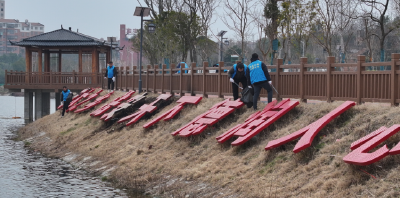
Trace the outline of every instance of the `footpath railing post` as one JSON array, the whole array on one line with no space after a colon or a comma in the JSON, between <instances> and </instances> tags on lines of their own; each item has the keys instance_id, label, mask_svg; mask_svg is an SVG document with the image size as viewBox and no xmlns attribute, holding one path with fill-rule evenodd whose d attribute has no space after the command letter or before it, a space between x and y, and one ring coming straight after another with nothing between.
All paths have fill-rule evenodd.
<instances>
[{"instance_id":1,"label":"footpath railing post","mask_svg":"<svg viewBox=\"0 0 400 198\"><path fill-rule=\"evenodd\" d=\"M156 88L157 88L156 85L156 79L157 69L158 65L156 64L154 64L154 72L153 77L154 75L153 80L153 93L157 93Z\"/></svg>"},{"instance_id":2,"label":"footpath railing post","mask_svg":"<svg viewBox=\"0 0 400 198\"><path fill-rule=\"evenodd\" d=\"M173 70L171 69L175 68L175 64L171 64L170 67L170 94L173 95L174 95L173 90L173 85L172 81L173 75Z\"/></svg>"},{"instance_id":3,"label":"footpath railing post","mask_svg":"<svg viewBox=\"0 0 400 198\"><path fill-rule=\"evenodd\" d=\"M190 73L191 74L190 77L191 75L190 80L190 90L191 96L195 96L193 83L194 79L194 74L195 70L194 70L196 66L196 64L194 61L192 64L191 62Z\"/></svg>"},{"instance_id":4,"label":"footpath railing post","mask_svg":"<svg viewBox=\"0 0 400 198\"><path fill-rule=\"evenodd\" d=\"M221 70L222 72L221 68L224 67L224 62L219 62L218 65L218 96L219 98L223 98L222 93L222 74Z\"/></svg>"},{"instance_id":5,"label":"footpath railing post","mask_svg":"<svg viewBox=\"0 0 400 198\"><path fill-rule=\"evenodd\" d=\"M362 81L362 72L364 69L364 67L362 67L362 64L365 63L365 56L362 55L357 57L357 99L356 103L359 105L362 104L362 92L363 94L362 88L363 90Z\"/></svg>"},{"instance_id":6,"label":"footpath railing post","mask_svg":"<svg viewBox=\"0 0 400 198\"><path fill-rule=\"evenodd\" d=\"M330 56L328 57L327 58L327 102L332 102L331 98L332 96L332 90L331 69L332 68L331 64L335 62L335 57Z\"/></svg>"},{"instance_id":7,"label":"footpath railing post","mask_svg":"<svg viewBox=\"0 0 400 198\"><path fill-rule=\"evenodd\" d=\"M280 87L280 81L279 83L281 70L280 66L283 65L283 59L278 59L277 62L276 69L275 82L274 80L273 85L277 88L275 89L283 91L282 90ZM277 92L276 95L276 100L278 100L278 101L282 99L280 95Z\"/></svg>"},{"instance_id":8,"label":"footpath railing post","mask_svg":"<svg viewBox=\"0 0 400 198\"><path fill-rule=\"evenodd\" d=\"M185 94L183 93L182 92L182 80L183 72L186 72L182 70L185 66L185 65L184 63L180 63L180 69L179 67L180 72L179 85L180 83L179 88L179 95L182 96Z\"/></svg>"},{"instance_id":9,"label":"footpath railing post","mask_svg":"<svg viewBox=\"0 0 400 198\"><path fill-rule=\"evenodd\" d=\"M397 106L400 104L396 103L396 102L398 91L398 78L396 72L398 69L396 62L399 61L400 57L400 54L396 53L392 53L391 58L391 105L393 106Z\"/></svg>"},{"instance_id":10,"label":"footpath railing post","mask_svg":"<svg viewBox=\"0 0 400 198\"><path fill-rule=\"evenodd\" d=\"M125 68L125 74L124 72L125 76L124 81L125 87L125 91L129 90L128 89L128 78L129 68L127 65Z\"/></svg>"},{"instance_id":11,"label":"footpath railing post","mask_svg":"<svg viewBox=\"0 0 400 198\"><path fill-rule=\"evenodd\" d=\"M208 62L203 62L203 97L207 98L208 97L206 89L206 69L208 66Z\"/></svg>"},{"instance_id":12,"label":"footpath railing post","mask_svg":"<svg viewBox=\"0 0 400 198\"><path fill-rule=\"evenodd\" d=\"M166 64L163 64L162 66L162 70L161 85L161 94L165 93L164 90L164 78L166 66Z\"/></svg>"},{"instance_id":13,"label":"footpath railing post","mask_svg":"<svg viewBox=\"0 0 400 198\"><path fill-rule=\"evenodd\" d=\"M149 79L149 70L151 67L151 65L147 65L146 70L146 92L149 92L149 83L148 85Z\"/></svg>"},{"instance_id":14,"label":"footpath railing post","mask_svg":"<svg viewBox=\"0 0 400 198\"><path fill-rule=\"evenodd\" d=\"M137 66L133 66L132 69L132 83L131 81L132 85L132 90L136 90L135 91L138 89L135 89L135 76L136 72L135 72L137 68Z\"/></svg>"},{"instance_id":15,"label":"footpath railing post","mask_svg":"<svg viewBox=\"0 0 400 198\"><path fill-rule=\"evenodd\" d=\"M304 70L305 72L305 65L308 61L307 57L301 57L300 60L300 78L299 78L300 83L299 87L300 85L300 101L306 103L307 103L307 99L305 99L305 89L306 89L304 81L305 81Z\"/></svg>"}]
</instances>

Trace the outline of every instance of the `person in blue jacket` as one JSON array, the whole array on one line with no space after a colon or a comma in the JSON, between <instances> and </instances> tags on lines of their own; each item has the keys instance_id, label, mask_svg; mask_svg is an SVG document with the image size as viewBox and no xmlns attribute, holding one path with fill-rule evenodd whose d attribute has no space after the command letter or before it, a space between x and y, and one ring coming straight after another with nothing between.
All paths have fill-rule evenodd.
<instances>
[{"instance_id":1,"label":"person in blue jacket","mask_svg":"<svg viewBox=\"0 0 400 198\"><path fill-rule=\"evenodd\" d=\"M253 106L254 110L257 110L257 103L261 89L263 88L267 90L268 94L268 103L272 102L272 98L273 92L271 87L272 83L271 78L268 71L267 66L258 59L258 53L253 53L252 56L251 60L251 64L248 65L246 74L247 78L248 87L251 88L250 84L254 86Z\"/></svg>"},{"instance_id":2,"label":"person in blue jacket","mask_svg":"<svg viewBox=\"0 0 400 198\"><path fill-rule=\"evenodd\" d=\"M61 101L63 105L62 116L64 116L65 111L69 109L68 108L70 103L71 102L67 100L67 99L70 93L71 94L72 94L70 90L66 88L68 87L64 86L63 87L63 91L61 93Z\"/></svg>"},{"instance_id":3,"label":"person in blue jacket","mask_svg":"<svg viewBox=\"0 0 400 198\"><path fill-rule=\"evenodd\" d=\"M181 66L181 64L185 64L185 68L189 68L187 64L185 62L182 62L178 63L178 64L176 68L180 68ZM185 73L188 73L189 70L185 70ZM177 71L177 73L180 73L180 71Z\"/></svg>"},{"instance_id":4,"label":"person in blue jacket","mask_svg":"<svg viewBox=\"0 0 400 198\"><path fill-rule=\"evenodd\" d=\"M115 66L114 66L112 61L110 61L107 68L106 69L105 77L103 78L108 79L108 92L113 91L114 89L115 75L116 77L117 72Z\"/></svg>"},{"instance_id":5,"label":"person in blue jacket","mask_svg":"<svg viewBox=\"0 0 400 198\"><path fill-rule=\"evenodd\" d=\"M237 100L238 98L238 84L241 83L243 87L247 87L247 83L246 72L247 66L244 64L240 62L237 62L239 63L233 65L233 67L229 70L228 75L230 81L232 85L232 89L234 100Z\"/></svg>"}]
</instances>

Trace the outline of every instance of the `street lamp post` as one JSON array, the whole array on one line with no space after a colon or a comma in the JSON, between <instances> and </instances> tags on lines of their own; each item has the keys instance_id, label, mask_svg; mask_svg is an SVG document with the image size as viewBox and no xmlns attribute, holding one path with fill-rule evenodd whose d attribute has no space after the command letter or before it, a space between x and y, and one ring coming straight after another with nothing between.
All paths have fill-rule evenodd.
<instances>
[{"instance_id":1,"label":"street lamp post","mask_svg":"<svg viewBox=\"0 0 400 198\"><path fill-rule=\"evenodd\" d=\"M116 42L116 37L107 37L107 41L111 43L110 50L110 61L112 61L112 55L113 51L112 53L113 46L113 42Z\"/></svg>"},{"instance_id":2,"label":"street lamp post","mask_svg":"<svg viewBox=\"0 0 400 198\"><path fill-rule=\"evenodd\" d=\"M228 31L223 31L223 30L221 31L216 35L221 37L220 42L220 62L224 61L223 60L223 39L227 39L228 38L223 38L223 35Z\"/></svg>"},{"instance_id":3,"label":"street lamp post","mask_svg":"<svg viewBox=\"0 0 400 198\"><path fill-rule=\"evenodd\" d=\"M143 33L143 17L145 17L149 16L150 12L150 8L146 7L136 7L134 14L134 16L140 16L141 18L141 28L140 49L140 53L139 70L139 93L143 92L142 91L142 81L141 77L142 59L142 51Z\"/></svg>"}]
</instances>

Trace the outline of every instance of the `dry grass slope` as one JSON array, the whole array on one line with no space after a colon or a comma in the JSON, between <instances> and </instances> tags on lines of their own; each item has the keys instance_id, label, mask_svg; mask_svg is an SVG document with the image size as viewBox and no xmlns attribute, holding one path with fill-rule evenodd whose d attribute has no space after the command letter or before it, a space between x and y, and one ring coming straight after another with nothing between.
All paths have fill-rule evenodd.
<instances>
[{"instance_id":1,"label":"dry grass slope","mask_svg":"<svg viewBox=\"0 0 400 198\"><path fill-rule=\"evenodd\" d=\"M326 126L316 137L311 147L297 154L292 153L296 141L290 143L270 151L263 151L269 141L284 136L304 127L320 118L343 102L308 104L302 103L267 129L241 147L231 147L229 142L220 146L214 138L241 122L254 112L243 107L235 113L197 137L187 138L174 137L169 134L184 125L222 99L208 98L196 106L187 105L176 118L167 122L160 121L156 126L146 130L141 127L150 119L143 119L133 126L120 128L117 123L107 127L97 118L90 117L88 113L77 114L69 113L63 119L57 112L28 125L20 130L21 139L33 137L44 131L46 135L36 139L30 146L54 157L63 157L68 153L80 154L76 161L82 161L84 157L91 156L90 162L101 161L89 168L93 170L103 167L116 167L109 177L119 186L127 188L136 188L140 183L147 192L177 197L183 197L188 194L192 197L368 197L400 197L400 191L398 175L400 156L389 156L377 163L366 167L359 167L346 164L342 161L342 157L349 153L352 142L382 126L390 127L394 124L400 124L399 107L387 107L377 104L360 105L352 108ZM400 141L400 136L396 135L385 142L391 148ZM156 113L152 118L174 107L177 102L173 102ZM118 91L108 101L124 94ZM376 177L376 179L361 171L361 169ZM158 96L149 93L148 98ZM266 105L260 104L259 109Z\"/></svg>"}]
</instances>

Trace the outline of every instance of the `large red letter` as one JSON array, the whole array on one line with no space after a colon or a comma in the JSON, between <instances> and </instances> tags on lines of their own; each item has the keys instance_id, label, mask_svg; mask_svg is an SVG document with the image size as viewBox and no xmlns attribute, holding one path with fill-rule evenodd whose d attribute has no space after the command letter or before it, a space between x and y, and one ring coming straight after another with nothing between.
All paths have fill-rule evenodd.
<instances>
[{"instance_id":1,"label":"large red letter","mask_svg":"<svg viewBox=\"0 0 400 198\"><path fill-rule=\"evenodd\" d=\"M277 101L275 100L270 103L265 107L263 111L257 112L253 114L246 120L244 124L238 125L226 132L216 138L219 143L223 143L228 140L234 136L239 137L235 141L231 143L234 146L242 145L243 144L256 135L269 126L277 120L299 104L299 101L290 101L290 98L282 101L276 106Z\"/></svg>"},{"instance_id":2,"label":"large red letter","mask_svg":"<svg viewBox=\"0 0 400 198\"><path fill-rule=\"evenodd\" d=\"M396 154L398 145L393 149L393 153L387 148L387 145L382 146L381 148L372 153L367 153L372 149L393 135L397 133L400 129L400 125L394 125L388 129L382 127L376 131L358 140L352 144L352 148L357 148L343 158L346 163L364 166L371 164L380 160L389 154ZM361 145L360 143L365 143ZM366 142L364 141L369 140Z\"/></svg>"},{"instance_id":3,"label":"large red letter","mask_svg":"<svg viewBox=\"0 0 400 198\"><path fill-rule=\"evenodd\" d=\"M301 129L287 136L269 142L267 146L266 145L265 150L269 150L301 137L301 138L298 142L293 150L293 152L297 153L304 149L309 147L311 144L314 138L322 128L335 118L350 108L355 105L355 102L350 101L346 101L341 105L334 110L329 113L313 123L304 128Z\"/></svg>"}]
</instances>

